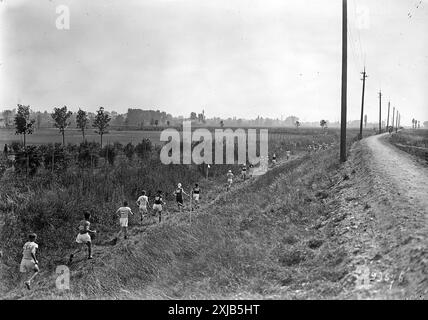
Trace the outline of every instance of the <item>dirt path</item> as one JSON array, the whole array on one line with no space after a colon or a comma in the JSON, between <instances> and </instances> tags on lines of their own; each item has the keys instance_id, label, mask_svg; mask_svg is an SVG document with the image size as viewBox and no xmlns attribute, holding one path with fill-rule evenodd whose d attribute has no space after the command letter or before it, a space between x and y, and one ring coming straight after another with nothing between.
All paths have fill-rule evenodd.
<instances>
[{"instance_id":1,"label":"dirt path","mask_svg":"<svg viewBox=\"0 0 428 320\"><path fill-rule=\"evenodd\" d=\"M428 168L418 163L416 159L388 143L388 134L369 137L354 145L351 151L351 156L346 166L348 174L338 188L335 201L340 202L336 214L340 221L335 228L339 243L345 245L351 256L350 267L352 271L343 281L345 289L343 298L389 298L409 298L413 299L428 298Z\"/></svg>"}]
</instances>

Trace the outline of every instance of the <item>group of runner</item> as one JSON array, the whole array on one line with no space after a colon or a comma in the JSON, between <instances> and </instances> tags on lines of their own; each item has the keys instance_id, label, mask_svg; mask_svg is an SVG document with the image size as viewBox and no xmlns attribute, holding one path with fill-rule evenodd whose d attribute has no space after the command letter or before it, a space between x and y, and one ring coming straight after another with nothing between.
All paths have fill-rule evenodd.
<instances>
[{"instance_id":1,"label":"group of runner","mask_svg":"<svg viewBox=\"0 0 428 320\"><path fill-rule=\"evenodd\" d=\"M27 288L31 289L31 282L39 272L38 261L36 257L36 251L39 245L36 243L37 235L33 233L28 235L28 240L23 247L23 257L20 266L20 273L33 273L24 283ZM75 242L79 247L70 254L68 264L71 264L75 255L86 247L88 254L87 259L92 259L92 242L91 235L96 234L96 230L90 229L90 213L85 213L83 219L79 222L78 229L78 233ZM180 182L174 192L175 199L180 213L184 207L184 200L183 195L190 197L192 201L191 206L191 210L200 208L200 196L201 190L198 183L195 183L190 195L185 192ZM125 240L128 238L128 226L129 216L134 214L129 206L127 201L124 201L122 206L117 209L115 215L119 215L120 230L117 236L118 239L122 232ZM136 201L139 209L141 225L144 221L149 216L149 199L144 189ZM158 216L158 222L162 222L162 214L163 206L167 204L163 201L163 193L159 189L154 197L153 210L152 216ZM227 191L230 191L233 181L234 175L230 169L227 173ZM244 181L247 177L247 167L244 163L241 167L241 177ZM276 154L273 154L271 163L276 164Z\"/></svg>"}]
</instances>

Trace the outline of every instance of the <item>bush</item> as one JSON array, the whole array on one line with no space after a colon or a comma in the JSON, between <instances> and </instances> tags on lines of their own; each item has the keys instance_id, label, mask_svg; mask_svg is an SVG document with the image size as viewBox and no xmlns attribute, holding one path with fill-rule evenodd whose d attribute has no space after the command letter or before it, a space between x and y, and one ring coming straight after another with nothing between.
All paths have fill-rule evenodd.
<instances>
[{"instance_id":1,"label":"bush","mask_svg":"<svg viewBox=\"0 0 428 320\"><path fill-rule=\"evenodd\" d=\"M133 156L135 152L135 148L133 144L132 143L128 143L124 148L123 151L126 156L129 160L132 160Z\"/></svg>"},{"instance_id":2,"label":"bush","mask_svg":"<svg viewBox=\"0 0 428 320\"><path fill-rule=\"evenodd\" d=\"M36 146L28 146L16 152L15 163L15 168L17 173L21 174L25 173L31 175L31 176L35 174L41 165L42 161L42 155Z\"/></svg>"},{"instance_id":3,"label":"bush","mask_svg":"<svg viewBox=\"0 0 428 320\"><path fill-rule=\"evenodd\" d=\"M43 163L46 170L52 170L52 164L55 171L61 171L66 169L69 165L72 158L72 154L66 149L72 149L69 147L66 148L59 143L54 144L42 145L38 147L39 151L43 158Z\"/></svg>"},{"instance_id":4,"label":"bush","mask_svg":"<svg viewBox=\"0 0 428 320\"><path fill-rule=\"evenodd\" d=\"M113 165L116 157L116 152L117 152L114 146L112 145L106 145L101 149L100 154L100 155L108 161L110 165Z\"/></svg>"},{"instance_id":5,"label":"bush","mask_svg":"<svg viewBox=\"0 0 428 320\"><path fill-rule=\"evenodd\" d=\"M117 152L118 153L123 152L124 146L119 142L114 142L114 145L113 143L114 148Z\"/></svg>"},{"instance_id":6,"label":"bush","mask_svg":"<svg viewBox=\"0 0 428 320\"><path fill-rule=\"evenodd\" d=\"M80 144L78 148L78 162L80 167L85 168L83 167L89 168L87 167L95 166L96 167L98 163L99 157L100 144L98 143L85 141Z\"/></svg>"},{"instance_id":7,"label":"bush","mask_svg":"<svg viewBox=\"0 0 428 320\"><path fill-rule=\"evenodd\" d=\"M144 158L148 156L151 152L153 147L150 139L146 138L144 138L141 143L137 144L136 148L135 146L135 151L140 158Z\"/></svg>"}]
</instances>

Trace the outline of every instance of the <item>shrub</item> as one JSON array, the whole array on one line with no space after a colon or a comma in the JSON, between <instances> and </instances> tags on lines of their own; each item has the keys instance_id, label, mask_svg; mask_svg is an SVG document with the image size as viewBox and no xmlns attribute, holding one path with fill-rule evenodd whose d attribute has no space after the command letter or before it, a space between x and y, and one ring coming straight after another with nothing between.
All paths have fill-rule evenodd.
<instances>
[{"instance_id":1,"label":"shrub","mask_svg":"<svg viewBox=\"0 0 428 320\"><path fill-rule=\"evenodd\" d=\"M42 161L42 155L38 150L37 146L28 146L16 152L15 163L15 168L17 173L21 174L25 173L31 175L31 176L35 174L41 165Z\"/></svg>"},{"instance_id":2,"label":"shrub","mask_svg":"<svg viewBox=\"0 0 428 320\"><path fill-rule=\"evenodd\" d=\"M93 166L97 166L99 158L99 152L100 146L98 143L92 142L88 142L84 141L86 142L81 143L78 148L78 162L80 167L85 167L87 168Z\"/></svg>"},{"instance_id":3,"label":"shrub","mask_svg":"<svg viewBox=\"0 0 428 320\"><path fill-rule=\"evenodd\" d=\"M115 145L105 145L100 151L100 155L106 159L110 165L113 165L116 157L116 152L117 152L114 146Z\"/></svg>"},{"instance_id":4,"label":"shrub","mask_svg":"<svg viewBox=\"0 0 428 320\"><path fill-rule=\"evenodd\" d=\"M135 152L135 148L133 144L132 143L128 143L124 148L123 151L126 157L130 160L132 160L133 156Z\"/></svg>"},{"instance_id":5,"label":"shrub","mask_svg":"<svg viewBox=\"0 0 428 320\"><path fill-rule=\"evenodd\" d=\"M144 158L148 156L152 150L152 146L153 147L150 139L146 138L144 138L140 143L136 145L135 150L135 151L140 158Z\"/></svg>"}]
</instances>

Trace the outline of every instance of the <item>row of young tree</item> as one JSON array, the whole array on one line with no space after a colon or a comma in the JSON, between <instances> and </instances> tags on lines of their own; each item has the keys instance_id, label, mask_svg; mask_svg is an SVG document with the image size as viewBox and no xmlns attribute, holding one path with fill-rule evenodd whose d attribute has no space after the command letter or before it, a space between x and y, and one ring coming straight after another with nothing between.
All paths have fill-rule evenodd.
<instances>
[{"instance_id":1,"label":"row of young tree","mask_svg":"<svg viewBox=\"0 0 428 320\"><path fill-rule=\"evenodd\" d=\"M85 141L79 144L70 144L64 145L60 143L24 146L16 141L10 145L10 150L15 155L13 163L15 169L17 173L26 173L30 175L34 175L40 167L53 172L56 171L63 171L72 165L76 165L82 168L93 168L98 166L99 158L105 158L105 164L114 165L117 156L121 154L125 156L130 162L136 156L140 159L147 159L155 149L150 139L146 138L136 145L130 143L123 145L117 141L113 144L108 144L103 147L98 143Z\"/></svg>"},{"instance_id":2,"label":"row of young tree","mask_svg":"<svg viewBox=\"0 0 428 320\"><path fill-rule=\"evenodd\" d=\"M35 121L37 120L30 118L30 105L27 106L18 104L18 106L14 121L16 132L14 133L23 135L23 139L24 147L26 144L26 135L34 133ZM67 109L67 106L65 106L61 108L55 108L51 114L51 116L54 122L54 126L59 129L59 131L62 136L63 145L65 145L65 130L71 125L70 119L72 112ZM91 127L95 128L95 132L100 135L100 142L101 148L103 143L103 135L108 133L107 128L108 128L111 117L105 112L102 106L98 110ZM81 130L83 139L85 142L85 133L89 126L89 119L88 114L86 111L79 109L76 118L76 127Z\"/></svg>"}]
</instances>

